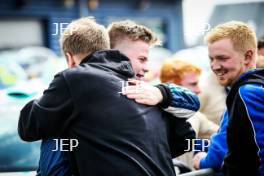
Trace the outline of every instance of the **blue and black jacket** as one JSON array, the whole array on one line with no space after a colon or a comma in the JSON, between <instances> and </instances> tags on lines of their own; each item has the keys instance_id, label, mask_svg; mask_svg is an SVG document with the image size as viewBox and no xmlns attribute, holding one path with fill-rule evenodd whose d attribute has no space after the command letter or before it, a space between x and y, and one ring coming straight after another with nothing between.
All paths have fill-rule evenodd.
<instances>
[{"instance_id":1,"label":"blue and black jacket","mask_svg":"<svg viewBox=\"0 0 264 176\"><path fill-rule=\"evenodd\" d=\"M263 136L263 123L264 118L262 110L264 107L263 97L264 93L263 86L264 83L263 78L263 69L255 69L241 75L240 79L237 82L232 88L228 96L227 105L228 110L224 114L220 124L220 128L218 132L212 136L210 147L208 148L208 152L205 158L200 161L200 168L213 168L219 170L224 165L224 171L232 175L255 175L263 175L263 145L264 141ZM226 154L227 156L224 164L224 159ZM229 141L229 145L227 145L227 140ZM229 149L228 155L227 153L227 149ZM226 130L228 125L228 131Z\"/></svg>"},{"instance_id":2,"label":"blue and black jacket","mask_svg":"<svg viewBox=\"0 0 264 176\"><path fill-rule=\"evenodd\" d=\"M227 141L228 151L224 161L223 171L226 176L236 176L241 175L260 176L264 176L264 69L256 69L247 72L243 74L237 82L233 85L227 98L227 106L228 114L229 118L227 128Z\"/></svg>"}]
</instances>

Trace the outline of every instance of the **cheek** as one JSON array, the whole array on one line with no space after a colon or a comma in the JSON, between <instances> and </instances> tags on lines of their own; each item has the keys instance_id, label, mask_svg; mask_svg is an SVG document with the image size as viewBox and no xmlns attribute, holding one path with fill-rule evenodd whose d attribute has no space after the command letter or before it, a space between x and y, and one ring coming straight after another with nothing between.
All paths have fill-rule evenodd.
<instances>
[{"instance_id":1,"label":"cheek","mask_svg":"<svg viewBox=\"0 0 264 176\"><path fill-rule=\"evenodd\" d=\"M134 61L131 61L133 69L135 70L133 71L138 71L140 68L140 63L136 60L132 60Z\"/></svg>"},{"instance_id":2,"label":"cheek","mask_svg":"<svg viewBox=\"0 0 264 176\"><path fill-rule=\"evenodd\" d=\"M240 63L236 61L232 60L231 61L225 62L223 65L224 68L231 70L237 70L239 67Z\"/></svg>"}]
</instances>

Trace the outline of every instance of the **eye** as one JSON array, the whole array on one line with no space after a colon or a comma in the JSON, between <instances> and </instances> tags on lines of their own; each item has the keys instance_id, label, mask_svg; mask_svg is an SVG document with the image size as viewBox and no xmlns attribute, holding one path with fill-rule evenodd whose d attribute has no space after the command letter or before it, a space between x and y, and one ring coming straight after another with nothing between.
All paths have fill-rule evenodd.
<instances>
[{"instance_id":1,"label":"eye","mask_svg":"<svg viewBox=\"0 0 264 176\"><path fill-rule=\"evenodd\" d=\"M228 60L228 57L223 57L222 60L224 61Z\"/></svg>"},{"instance_id":2,"label":"eye","mask_svg":"<svg viewBox=\"0 0 264 176\"><path fill-rule=\"evenodd\" d=\"M229 57L225 56L220 56L216 58L216 59L220 61L224 61L228 60Z\"/></svg>"},{"instance_id":3,"label":"eye","mask_svg":"<svg viewBox=\"0 0 264 176\"><path fill-rule=\"evenodd\" d=\"M146 62L147 60L147 58L143 57L139 57L141 58L138 58L140 62Z\"/></svg>"},{"instance_id":4,"label":"eye","mask_svg":"<svg viewBox=\"0 0 264 176\"><path fill-rule=\"evenodd\" d=\"M198 82L193 82L195 83L191 83L191 87L192 86L194 87L198 85Z\"/></svg>"}]
</instances>

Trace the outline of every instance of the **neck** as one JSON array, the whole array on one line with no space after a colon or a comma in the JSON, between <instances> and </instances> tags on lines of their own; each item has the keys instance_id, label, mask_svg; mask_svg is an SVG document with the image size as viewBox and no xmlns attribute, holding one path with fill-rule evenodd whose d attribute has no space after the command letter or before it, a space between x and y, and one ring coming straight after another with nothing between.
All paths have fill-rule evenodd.
<instances>
[{"instance_id":1,"label":"neck","mask_svg":"<svg viewBox=\"0 0 264 176\"><path fill-rule=\"evenodd\" d=\"M76 64L80 64L80 63L84 58L90 54L90 53L86 54L78 54L74 55L76 63Z\"/></svg>"}]
</instances>

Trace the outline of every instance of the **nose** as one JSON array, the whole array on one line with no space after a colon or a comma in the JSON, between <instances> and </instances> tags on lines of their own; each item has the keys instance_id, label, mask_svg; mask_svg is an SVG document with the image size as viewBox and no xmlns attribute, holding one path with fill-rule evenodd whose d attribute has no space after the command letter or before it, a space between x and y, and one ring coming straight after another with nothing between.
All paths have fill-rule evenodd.
<instances>
[{"instance_id":1,"label":"nose","mask_svg":"<svg viewBox=\"0 0 264 176\"><path fill-rule=\"evenodd\" d=\"M213 71L218 70L222 67L221 66L216 60L212 60L210 64L211 70Z\"/></svg>"},{"instance_id":2,"label":"nose","mask_svg":"<svg viewBox=\"0 0 264 176\"><path fill-rule=\"evenodd\" d=\"M193 93L200 94L201 92L201 90L199 86L196 86L193 91L195 92Z\"/></svg>"},{"instance_id":3,"label":"nose","mask_svg":"<svg viewBox=\"0 0 264 176\"><path fill-rule=\"evenodd\" d=\"M142 70L143 68L144 73L149 72L150 67L149 69L149 64L145 63L147 64L144 64Z\"/></svg>"}]
</instances>

